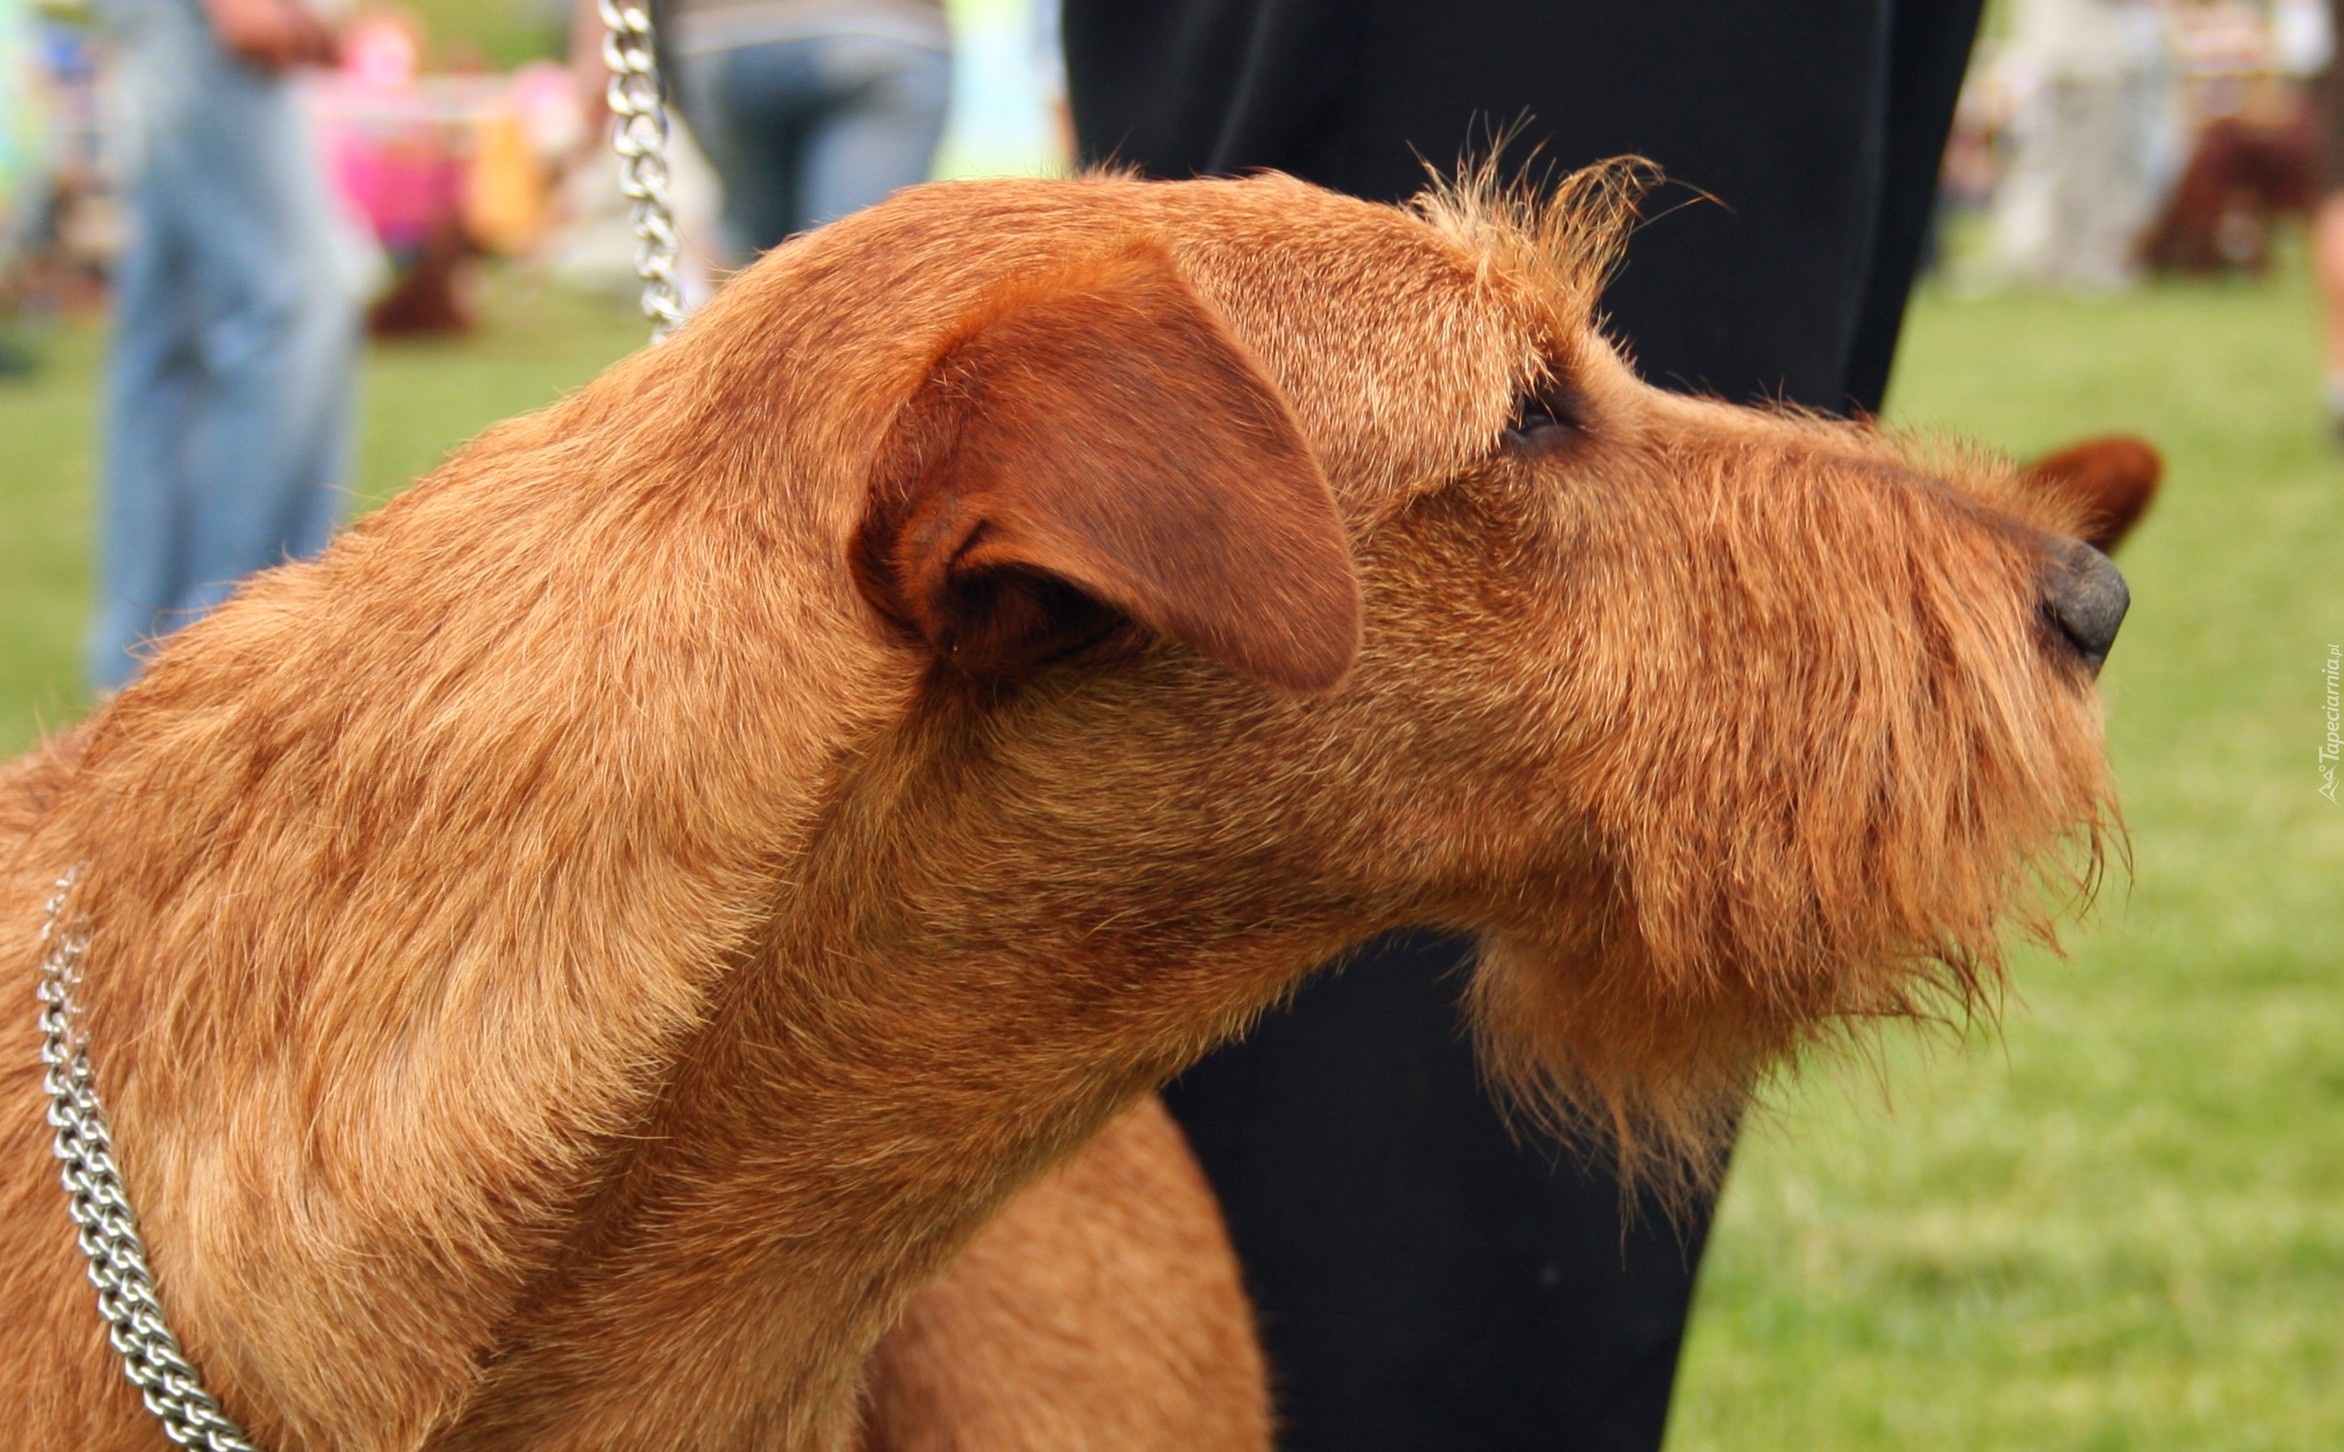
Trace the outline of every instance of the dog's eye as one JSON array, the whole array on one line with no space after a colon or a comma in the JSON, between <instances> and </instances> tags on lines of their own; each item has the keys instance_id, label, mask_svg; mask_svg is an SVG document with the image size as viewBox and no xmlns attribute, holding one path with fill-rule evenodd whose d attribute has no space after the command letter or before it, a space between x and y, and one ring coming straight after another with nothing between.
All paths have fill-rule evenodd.
<instances>
[{"instance_id":1,"label":"dog's eye","mask_svg":"<svg viewBox=\"0 0 2344 1452\"><path fill-rule=\"evenodd\" d=\"M1506 430L1508 442L1521 447L1536 448L1551 446L1562 441L1566 435L1583 427L1579 400L1573 391L1555 380L1544 380L1517 400L1516 411Z\"/></svg>"}]
</instances>

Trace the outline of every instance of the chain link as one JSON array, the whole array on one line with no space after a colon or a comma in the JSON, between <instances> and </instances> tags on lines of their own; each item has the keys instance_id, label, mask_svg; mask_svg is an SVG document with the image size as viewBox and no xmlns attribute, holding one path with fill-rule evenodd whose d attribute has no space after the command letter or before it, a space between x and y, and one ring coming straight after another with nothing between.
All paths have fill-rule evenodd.
<instances>
[{"instance_id":1,"label":"chain link","mask_svg":"<svg viewBox=\"0 0 2344 1452\"><path fill-rule=\"evenodd\" d=\"M256 1452L243 1430L224 1414L165 1322L141 1238L116 1165L108 1121L97 1093L74 995L88 941L86 931L61 925L68 899L79 874L78 867L57 881L42 930L38 994L49 1124L57 1131L52 1148L60 1162L71 1217L112 1346L149 1411L173 1446L205 1452Z\"/></svg>"},{"instance_id":2,"label":"chain link","mask_svg":"<svg viewBox=\"0 0 2344 1452\"><path fill-rule=\"evenodd\" d=\"M621 162L621 190L632 204L632 223L637 240L636 271L643 284L642 303L644 314L654 322L654 342L663 340L681 320L683 312L677 269L679 244L670 189L671 176L667 158L668 120L654 48L648 0L597 0L604 28L603 59L610 73L605 98L613 119L612 145Z\"/></svg>"}]
</instances>

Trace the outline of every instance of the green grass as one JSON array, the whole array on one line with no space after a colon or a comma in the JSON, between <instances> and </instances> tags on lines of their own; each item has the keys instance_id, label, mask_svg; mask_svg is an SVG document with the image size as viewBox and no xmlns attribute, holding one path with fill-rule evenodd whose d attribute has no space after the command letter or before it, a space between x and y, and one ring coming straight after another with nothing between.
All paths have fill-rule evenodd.
<instances>
[{"instance_id":1,"label":"green grass","mask_svg":"<svg viewBox=\"0 0 2344 1452\"><path fill-rule=\"evenodd\" d=\"M553 0L528 5L513 0L406 0L404 7L423 24L428 59L436 65L485 65L505 71L526 61L543 58L560 59L565 56L568 4Z\"/></svg>"},{"instance_id":2,"label":"green grass","mask_svg":"<svg viewBox=\"0 0 2344 1452\"><path fill-rule=\"evenodd\" d=\"M2307 1449L2344 1447L2344 812L2315 793L2325 649L2344 640L2344 463L2323 436L2309 290L2292 273L2272 283L2171 287L2112 301L1920 298L1890 410L1898 422L1960 429L2023 453L2104 427L2141 430L2168 451L2168 493L2122 558L2136 602L2103 682L2136 869L2112 885L2066 961L2024 960L2001 1037L1965 1047L1898 1040L1886 1055L1887 1100L1863 1071L1827 1068L1787 1092L1741 1148L1705 1274L1671 1449Z\"/></svg>"},{"instance_id":3,"label":"green grass","mask_svg":"<svg viewBox=\"0 0 2344 1452\"><path fill-rule=\"evenodd\" d=\"M78 653L90 595L90 485L95 459L97 337L88 328L70 328L46 340L44 369L31 378L0 378L0 753L12 754L30 742L37 730L78 716L82 702Z\"/></svg>"},{"instance_id":4,"label":"green grass","mask_svg":"<svg viewBox=\"0 0 2344 1452\"><path fill-rule=\"evenodd\" d=\"M1780 1100L1744 1143L1722 1213L1682 1382L1673 1449L2320 1449L2344 1445L2344 812L2314 793L2323 650L2344 638L2344 466L2322 437L2307 290L2291 275L2268 285L2171 288L2109 302L1919 299L1892 410L1902 422L1954 427L2023 453L2099 428L2134 427L2159 439L2173 463L2167 496L2124 557L2137 605L2104 680L2137 871L2112 886L2066 963L2029 957L2002 1036L1964 1046L1898 1036L1885 1056L1889 1105L1867 1076L1823 1068ZM79 710L76 652L85 601L96 335L80 327L53 337L49 369L32 383L0 383L0 750ZM471 341L377 349L368 372L362 497L381 499L483 424L550 399L641 340L631 315L503 277L489 290L488 325Z\"/></svg>"}]
</instances>

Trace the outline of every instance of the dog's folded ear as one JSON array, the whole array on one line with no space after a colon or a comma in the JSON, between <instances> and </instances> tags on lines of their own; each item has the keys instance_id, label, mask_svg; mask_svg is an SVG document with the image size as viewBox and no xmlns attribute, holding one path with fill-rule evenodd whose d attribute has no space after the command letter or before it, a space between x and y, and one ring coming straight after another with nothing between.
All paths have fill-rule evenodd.
<instances>
[{"instance_id":1,"label":"dog's folded ear","mask_svg":"<svg viewBox=\"0 0 2344 1452\"><path fill-rule=\"evenodd\" d=\"M1330 692L1346 678L1358 651L1361 610L1356 575L1332 493L1283 398L1159 250L1145 247L1003 292L958 334L896 417L874 463L870 502L852 551L856 580L869 601L959 670L1001 677L1080 649L1131 620L1258 680L1299 693Z\"/></svg>"},{"instance_id":2,"label":"dog's folded ear","mask_svg":"<svg viewBox=\"0 0 2344 1452\"><path fill-rule=\"evenodd\" d=\"M2089 438L2032 461L2020 470L2020 479L2030 488L2063 495L2082 508L2082 539L2104 553L2112 553L2131 532L2156 496L2164 468L2162 455L2151 442L2134 435L2120 434Z\"/></svg>"}]
</instances>

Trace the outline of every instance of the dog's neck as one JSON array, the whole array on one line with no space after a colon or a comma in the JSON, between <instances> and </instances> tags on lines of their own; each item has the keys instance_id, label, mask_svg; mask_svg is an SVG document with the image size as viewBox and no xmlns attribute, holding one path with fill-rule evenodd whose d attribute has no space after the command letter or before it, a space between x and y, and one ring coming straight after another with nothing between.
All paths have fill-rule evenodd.
<instances>
[{"instance_id":1,"label":"dog's neck","mask_svg":"<svg viewBox=\"0 0 2344 1452\"><path fill-rule=\"evenodd\" d=\"M1036 1172L1082 1143L1123 1106L1232 1033L1312 964L1378 926L1300 868L1252 867L1300 886L1280 904L1229 887L1232 865L1177 854L1246 805L1222 798L1041 804L1002 788L1001 768L935 744L982 734L932 719L922 727L835 736L830 765L791 768L832 784L797 850L755 874L763 901L739 900L744 837L688 878L642 856L642 819L619 813L572 846L563 880L601 863L639 876L620 891L546 880L529 884L545 915L499 947L493 1043L419 1041L463 1032L435 991L398 1008L390 982L335 983L343 970L397 982L462 970L420 955L413 927L321 963L300 942L358 925L289 921L248 892L250 934L176 925L121 886L129 861L98 862L94 902L115 969L100 982L97 1055L120 1093L136 1196L149 1219L173 1310L206 1372L267 1442L397 1446L429 1428L433 1448L734 1446L831 1451L853 1435L862 1363L907 1297ZM328 1184L308 1163L300 1135L230 1136L286 1073L326 1073L338 1087L311 1112L324 1133L359 1134L396 1177L368 1163ZM511 1130L451 1127L447 1111L477 1104L483 1051L497 1083L590 1125L559 1159L530 1158ZM421 1017L396 1032L268 1031L219 996L286 991ZM688 1025L614 1024L615 1008L526 1003L553 974L588 975L592 995L644 994L685 978L708 986ZM382 1405L354 1405L345 1423L287 1416L284 1387L370 1368ZM428 1264L397 1239L335 1237L455 1203L477 1182L509 1208L460 1221L443 1213ZM1151 808L1163 826L1161 860L1114 856L1090 842ZM676 759L636 758L643 788L705 770L687 730L649 731ZM239 1035L214 1055L246 1067L181 1083L181 1030ZM318 1196L338 1217L325 1237L282 1212L283 1194ZM407 899L422 914L497 888L443 879L437 900ZM375 842L371 872L400 873L405 852ZM226 1154L254 1166L234 1180L207 1171ZM400 1085L391 1097L351 1095L365 1081ZM352 776L385 781L386 763L358 761ZM104 1396L111 1367L93 1365L90 1396ZM657 887L669 927L643 915ZM614 1067L644 1092L619 1098ZM353 1254L377 1268L354 1284Z\"/></svg>"},{"instance_id":2,"label":"dog's neck","mask_svg":"<svg viewBox=\"0 0 2344 1452\"><path fill-rule=\"evenodd\" d=\"M879 788L885 764L867 771L778 897L768 935L728 974L720 1001L645 1126L624 1144L500 1355L453 1447L593 1445L612 1428L691 1427L722 1445L833 1448L852 1434L861 1364L906 1297L1035 1172L1088 1139L1113 1113L1234 1031L1305 969L1365 930L1337 901L1242 909L1211 888L1212 864L1126 862L1105 869L1064 836L1060 854L997 850L1038 824L1011 820L985 775L939 769Z\"/></svg>"}]
</instances>

